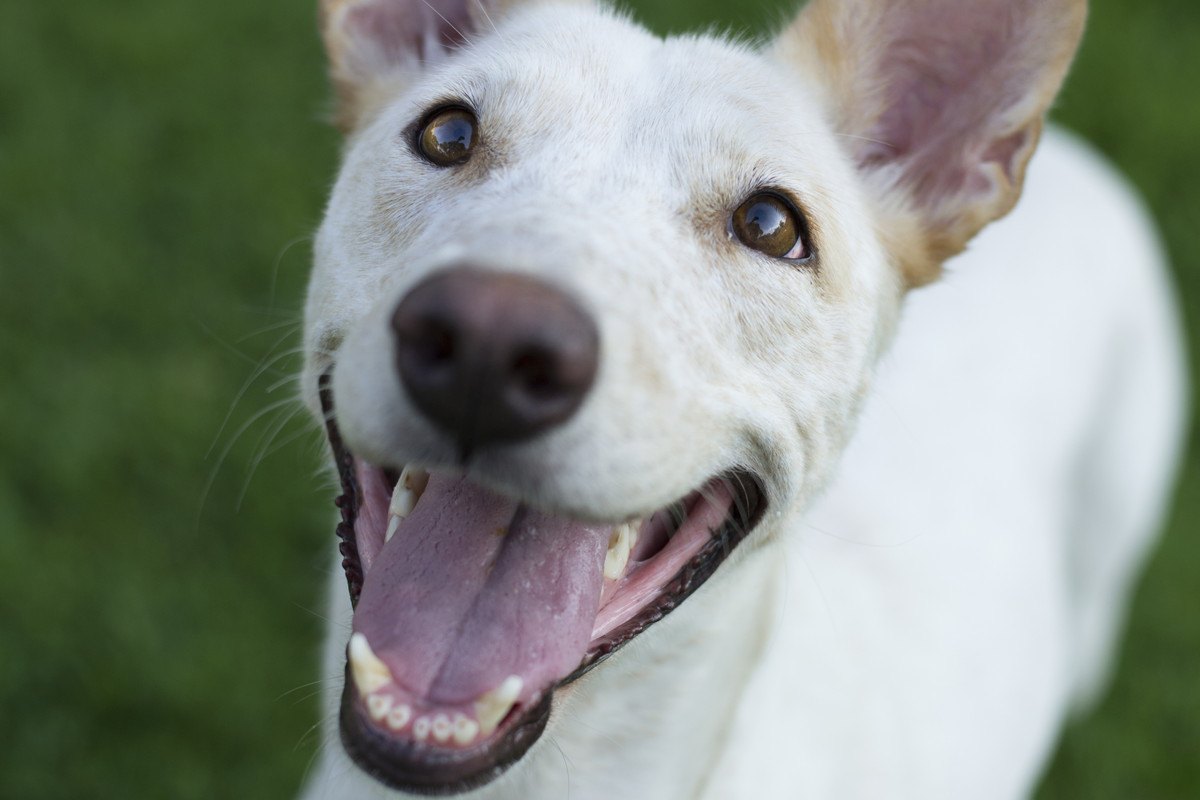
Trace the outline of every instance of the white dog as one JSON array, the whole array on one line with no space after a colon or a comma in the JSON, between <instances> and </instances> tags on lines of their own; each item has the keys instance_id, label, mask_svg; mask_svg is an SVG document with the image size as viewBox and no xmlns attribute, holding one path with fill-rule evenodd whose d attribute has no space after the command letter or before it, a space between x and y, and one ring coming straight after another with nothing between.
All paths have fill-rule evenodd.
<instances>
[{"instance_id":1,"label":"white dog","mask_svg":"<svg viewBox=\"0 0 1200 800\"><path fill-rule=\"evenodd\" d=\"M344 490L327 670L347 676L329 696L327 742L305 794L309 799L469 793L476 798L708 798L1018 798L1031 791L1066 715L1100 690L1129 588L1160 519L1180 437L1184 393L1177 322L1155 237L1131 191L1081 143L1052 130L1025 173L1084 26L1085 0L816 0L762 50L708 36L659 39L608 8L561 0L324 0L323 23L348 143L319 239L307 311L306 399L326 425ZM1027 183L1023 205L957 257L985 225L1011 210Z\"/></svg>"}]
</instances>

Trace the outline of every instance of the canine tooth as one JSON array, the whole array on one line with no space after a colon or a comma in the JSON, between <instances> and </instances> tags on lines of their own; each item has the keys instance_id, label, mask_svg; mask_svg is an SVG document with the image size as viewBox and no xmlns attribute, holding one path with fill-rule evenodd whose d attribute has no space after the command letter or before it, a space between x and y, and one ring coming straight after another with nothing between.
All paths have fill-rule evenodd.
<instances>
[{"instance_id":1,"label":"canine tooth","mask_svg":"<svg viewBox=\"0 0 1200 800\"><path fill-rule=\"evenodd\" d=\"M523 681L519 676L511 675L495 689L485 693L474 704L480 730L485 736L493 732L501 721L508 713L515 703L523 687Z\"/></svg>"},{"instance_id":2,"label":"canine tooth","mask_svg":"<svg viewBox=\"0 0 1200 800\"><path fill-rule=\"evenodd\" d=\"M409 515L412 511L428 483L429 476L426 471L418 468L406 466L402 471L394 490L389 506L388 524L385 535L385 542L390 541L398 528L401 521Z\"/></svg>"},{"instance_id":3,"label":"canine tooth","mask_svg":"<svg viewBox=\"0 0 1200 800\"><path fill-rule=\"evenodd\" d=\"M606 554L603 571L605 579L616 580L622 577L628 564L629 556L636 542L640 524L636 522L626 522L614 528Z\"/></svg>"},{"instance_id":4,"label":"canine tooth","mask_svg":"<svg viewBox=\"0 0 1200 800\"><path fill-rule=\"evenodd\" d=\"M402 471L399 483L403 484L407 489L414 493L417 499L423 494L429 479L429 473L425 470L416 467L408 466Z\"/></svg>"},{"instance_id":5,"label":"canine tooth","mask_svg":"<svg viewBox=\"0 0 1200 800\"><path fill-rule=\"evenodd\" d=\"M440 743L445 742L449 739L453 732L453 726L449 717L445 714L437 714L433 719L431 729L434 739Z\"/></svg>"},{"instance_id":6,"label":"canine tooth","mask_svg":"<svg viewBox=\"0 0 1200 800\"><path fill-rule=\"evenodd\" d=\"M423 470L406 466L402 471L394 490L389 508L389 513L402 519L410 513L428 483L428 473Z\"/></svg>"},{"instance_id":7,"label":"canine tooth","mask_svg":"<svg viewBox=\"0 0 1200 800\"><path fill-rule=\"evenodd\" d=\"M456 714L454 721L454 732L453 734L455 742L460 745L466 745L472 742L478 734L480 726L477 722L461 714Z\"/></svg>"},{"instance_id":8,"label":"canine tooth","mask_svg":"<svg viewBox=\"0 0 1200 800\"><path fill-rule=\"evenodd\" d=\"M374 694L370 694L367 699L368 709L371 717L377 721L382 721L388 714L394 701L389 695Z\"/></svg>"},{"instance_id":9,"label":"canine tooth","mask_svg":"<svg viewBox=\"0 0 1200 800\"><path fill-rule=\"evenodd\" d=\"M431 724L430 719L426 716L422 716L417 718L413 725L413 736L418 742L423 742L427 739L430 732Z\"/></svg>"},{"instance_id":10,"label":"canine tooth","mask_svg":"<svg viewBox=\"0 0 1200 800\"><path fill-rule=\"evenodd\" d=\"M391 683L393 678L387 666L375 655L363 633L354 633L350 640L349 647L349 658L353 679L361 695L365 697Z\"/></svg>"},{"instance_id":11,"label":"canine tooth","mask_svg":"<svg viewBox=\"0 0 1200 800\"><path fill-rule=\"evenodd\" d=\"M396 483L396 487L395 491L391 493L391 502L388 506L388 511L389 515L402 519L413 513L413 508L416 504L416 499L411 489L404 485L404 479L400 479L400 482Z\"/></svg>"},{"instance_id":12,"label":"canine tooth","mask_svg":"<svg viewBox=\"0 0 1200 800\"><path fill-rule=\"evenodd\" d=\"M396 517L402 519L410 513L415 505L415 499L411 490L407 489L403 482L397 484L392 496L389 507L389 513L392 517Z\"/></svg>"},{"instance_id":13,"label":"canine tooth","mask_svg":"<svg viewBox=\"0 0 1200 800\"><path fill-rule=\"evenodd\" d=\"M412 710L407 704L399 704L387 714L387 724L393 730L398 731L403 729L408 723L412 717Z\"/></svg>"}]
</instances>

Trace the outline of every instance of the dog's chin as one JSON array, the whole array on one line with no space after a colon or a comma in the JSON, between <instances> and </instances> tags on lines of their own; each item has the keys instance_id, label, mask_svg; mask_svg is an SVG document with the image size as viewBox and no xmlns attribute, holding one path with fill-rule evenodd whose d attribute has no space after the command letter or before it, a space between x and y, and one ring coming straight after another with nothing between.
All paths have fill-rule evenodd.
<instances>
[{"instance_id":1,"label":"dog's chin","mask_svg":"<svg viewBox=\"0 0 1200 800\"><path fill-rule=\"evenodd\" d=\"M391 788L426 795L452 795L488 784L522 758L545 731L557 690L573 682L674 610L708 579L761 519L766 503L759 479L743 469L725 469L684 497L641 519L618 515L608 523L572 519L497 493L460 475L381 467L357 457L345 446L338 431L328 375L319 386L329 438L342 485L340 551L355 612L339 721L345 750L363 770Z\"/></svg>"}]
</instances>

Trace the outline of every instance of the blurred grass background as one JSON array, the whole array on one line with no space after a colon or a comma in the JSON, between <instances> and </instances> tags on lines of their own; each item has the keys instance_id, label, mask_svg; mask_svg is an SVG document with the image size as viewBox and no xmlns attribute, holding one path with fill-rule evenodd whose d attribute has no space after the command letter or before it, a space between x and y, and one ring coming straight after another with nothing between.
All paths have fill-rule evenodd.
<instances>
[{"instance_id":1,"label":"blurred grass background","mask_svg":"<svg viewBox=\"0 0 1200 800\"><path fill-rule=\"evenodd\" d=\"M331 491L318 473L321 440L290 401L309 244L335 166L337 139L322 121L326 92L311 0L202 3L179 0L17 0L0 15L0 625L0 798L285 798L296 789L313 753L322 581L333 551ZM1200 454L1194 437L1172 525L1142 584L1114 690L1097 713L1071 727L1040 798L1200 798ZM1088 136L1135 180L1161 221L1192 318L1200 314L1200 95L1200 6L1192 0L1095 0L1089 38L1056 116ZM759 30L783 17L782 4L644 0L631 5L656 29L676 31L719 20L737 30Z\"/></svg>"}]
</instances>

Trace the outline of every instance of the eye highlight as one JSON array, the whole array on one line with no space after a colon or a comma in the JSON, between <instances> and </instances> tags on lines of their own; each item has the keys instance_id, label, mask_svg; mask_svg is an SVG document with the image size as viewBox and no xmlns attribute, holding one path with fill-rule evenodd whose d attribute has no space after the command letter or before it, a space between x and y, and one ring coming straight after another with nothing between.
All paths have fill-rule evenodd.
<instances>
[{"instance_id":1,"label":"eye highlight","mask_svg":"<svg viewBox=\"0 0 1200 800\"><path fill-rule=\"evenodd\" d=\"M417 149L426 160L438 166L448 167L463 163L469 159L478 141L478 121L474 113L462 107L447 107L434 112L428 116L417 136Z\"/></svg>"},{"instance_id":2,"label":"eye highlight","mask_svg":"<svg viewBox=\"0 0 1200 800\"><path fill-rule=\"evenodd\" d=\"M732 231L744 245L773 258L795 261L802 261L809 258L810 252L806 239L805 227L801 216L791 204L778 195L767 192L761 192L751 196L734 211L731 221Z\"/></svg>"}]
</instances>

